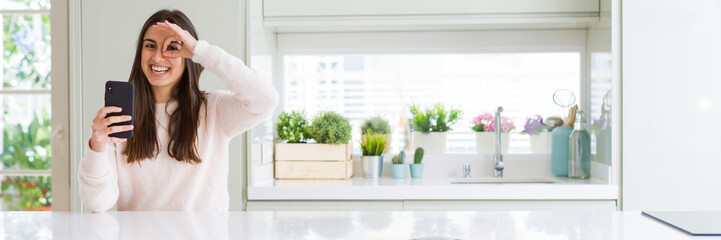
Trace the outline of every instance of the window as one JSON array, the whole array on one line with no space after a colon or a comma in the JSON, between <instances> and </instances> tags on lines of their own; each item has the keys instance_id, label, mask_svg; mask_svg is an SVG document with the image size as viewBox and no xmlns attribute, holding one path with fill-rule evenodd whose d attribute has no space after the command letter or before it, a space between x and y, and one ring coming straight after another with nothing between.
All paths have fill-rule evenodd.
<instances>
[{"instance_id":1,"label":"window","mask_svg":"<svg viewBox=\"0 0 721 240\"><path fill-rule=\"evenodd\" d=\"M526 118L539 114L544 117L554 116L565 117L568 110L553 104L553 93L559 89L570 89L576 96L576 104L583 105L588 94L585 76L587 33L582 29L550 30L523 30L441 31L414 32L298 33L278 33L277 46L280 62L278 87L282 95L282 110L305 110L310 115L327 110L338 111L350 119L354 128L353 139L359 141L361 120L378 115L388 119L394 129L391 150L397 151L405 147L405 135L400 123L410 117L409 104L429 105L438 103L461 108L465 114L448 135L447 153L475 153L475 138L469 124L473 117L485 112L493 112L499 105L505 108L503 115L513 119L516 128L511 134L509 153L530 153L530 139L528 135L521 135Z\"/></svg>"},{"instance_id":2,"label":"window","mask_svg":"<svg viewBox=\"0 0 721 240\"><path fill-rule=\"evenodd\" d=\"M520 135L526 118L539 114L544 117L553 116L564 117L567 110L554 104L553 93L559 89L569 89L578 97L580 92L581 52L565 52L513 52L467 53L399 54L363 54L315 55L285 54L282 58L282 75L284 110L297 110L304 109L311 114L327 110L337 111L350 119L353 129L353 140L360 140L360 125L364 118L380 115L390 122L393 129L392 151L398 151L404 147L404 135L400 122L410 117L409 107L412 103L426 105L441 103L447 106L460 107L464 112L463 117L453 128L448 137L448 153L476 153L475 140L470 123L472 118L484 112L493 112L499 105L505 108L503 115L513 119L516 128L511 134L510 153L530 153L529 135Z\"/></svg>"},{"instance_id":3,"label":"window","mask_svg":"<svg viewBox=\"0 0 721 240\"><path fill-rule=\"evenodd\" d=\"M1 160L0 173L2 191L0 209L5 210L49 210L52 203L50 153L50 119L51 115L50 76L50 0L0 0L0 25L3 29L0 33L2 56L0 73L0 114L3 120L0 126L2 133L0 154Z\"/></svg>"}]
</instances>

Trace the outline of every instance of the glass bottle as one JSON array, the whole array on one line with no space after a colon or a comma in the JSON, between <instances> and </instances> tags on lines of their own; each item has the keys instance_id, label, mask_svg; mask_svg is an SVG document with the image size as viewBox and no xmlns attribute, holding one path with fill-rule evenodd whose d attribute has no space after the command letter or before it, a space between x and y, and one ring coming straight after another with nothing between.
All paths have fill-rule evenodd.
<instances>
[{"instance_id":1,"label":"glass bottle","mask_svg":"<svg viewBox=\"0 0 721 240\"><path fill-rule=\"evenodd\" d=\"M598 161L607 165L611 165L612 148L612 143L611 120L610 115L607 110L602 110L601 119L602 122L597 134L596 135L596 156Z\"/></svg>"},{"instance_id":2,"label":"glass bottle","mask_svg":"<svg viewBox=\"0 0 721 240\"><path fill-rule=\"evenodd\" d=\"M591 142L590 134L586 127L586 119L583 111L579 110L577 113L577 119L575 123L575 128L570 136L569 143L568 177L571 178L585 179L590 178Z\"/></svg>"}]
</instances>

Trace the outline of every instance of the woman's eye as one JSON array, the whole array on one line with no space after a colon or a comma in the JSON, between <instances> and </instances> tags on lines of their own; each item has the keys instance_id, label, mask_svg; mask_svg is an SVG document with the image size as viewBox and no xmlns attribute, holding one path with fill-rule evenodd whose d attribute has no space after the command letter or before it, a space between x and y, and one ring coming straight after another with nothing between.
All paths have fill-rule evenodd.
<instances>
[{"instance_id":1,"label":"woman's eye","mask_svg":"<svg viewBox=\"0 0 721 240\"><path fill-rule=\"evenodd\" d=\"M171 45L170 44L167 48L167 50L178 50L175 46Z\"/></svg>"},{"instance_id":2,"label":"woman's eye","mask_svg":"<svg viewBox=\"0 0 721 240\"><path fill-rule=\"evenodd\" d=\"M147 44L146 43L145 48L150 48L151 49L155 48L155 45L153 44Z\"/></svg>"}]
</instances>

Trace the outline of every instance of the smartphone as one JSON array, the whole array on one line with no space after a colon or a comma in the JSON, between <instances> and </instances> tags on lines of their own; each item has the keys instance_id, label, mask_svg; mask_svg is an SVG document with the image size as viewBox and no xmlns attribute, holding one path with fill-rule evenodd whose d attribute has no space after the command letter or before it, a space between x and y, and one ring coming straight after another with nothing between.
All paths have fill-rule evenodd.
<instances>
[{"instance_id":1,"label":"smartphone","mask_svg":"<svg viewBox=\"0 0 721 240\"><path fill-rule=\"evenodd\" d=\"M115 123L108 126L133 125L134 121L134 84L129 82L111 81L107 81L105 85L105 106L113 106L122 108L122 112L115 112L107 114L106 117L126 115L132 116L130 121ZM119 132L108 135L112 137L130 139L133 135L133 130L128 130L130 131Z\"/></svg>"}]
</instances>

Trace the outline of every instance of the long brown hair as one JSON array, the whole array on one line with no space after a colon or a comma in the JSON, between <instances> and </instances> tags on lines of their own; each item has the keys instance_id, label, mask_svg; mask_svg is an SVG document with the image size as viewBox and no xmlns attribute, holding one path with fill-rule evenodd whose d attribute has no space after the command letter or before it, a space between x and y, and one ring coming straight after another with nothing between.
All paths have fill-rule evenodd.
<instances>
[{"instance_id":1,"label":"long brown hair","mask_svg":"<svg viewBox=\"0 0 721 240\"><path fill-rule=\"evenodd\" d=\"M144 35L149 28L158 22L169 21L188 31L195 39L199 38L193 25L186 15L177 10L160 10L148 18L139 34L136 52L130 75L129 82L135 83L135 121L134 136L127 141L123 154L127 156L127 162L131 164L146 159L158 157L159 149L156 121L156 103L151 86L141 67L141 55ZM199 90L199 77L204 68L190 59L185 59L185 69L180 80L172 91L172 101L177 101L177 107L170 116L168 126L169 141L167 150L169 155L177 160L192 163L200 163L201 159L198 154L196 142L197 136L197 130L200 123L200 110L207 101L204 91Z\"/></svg>"}]
</instances>

